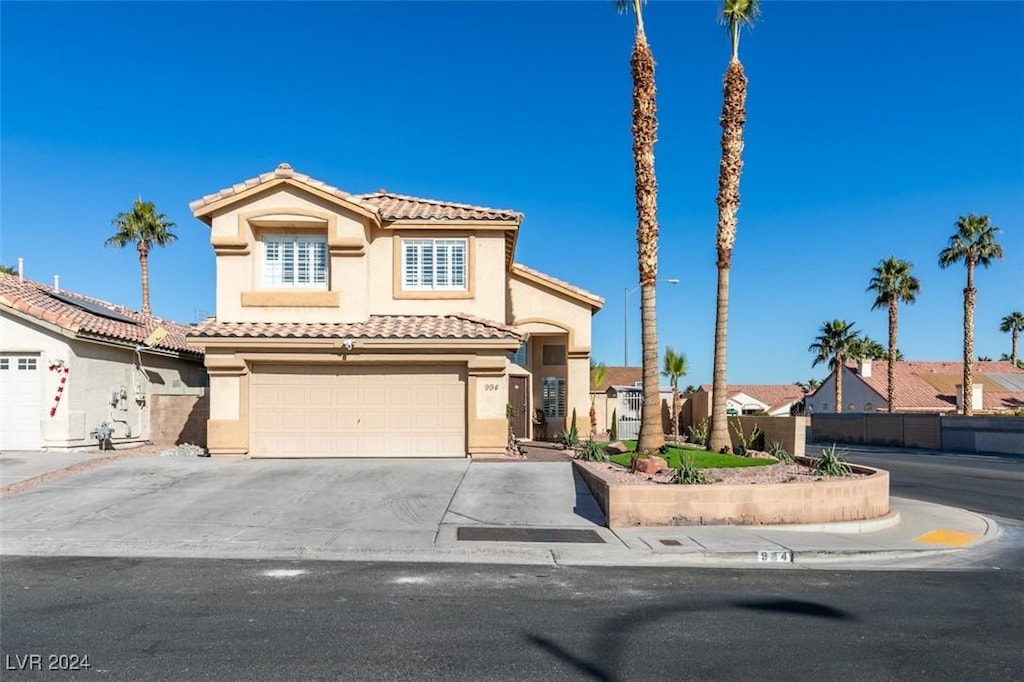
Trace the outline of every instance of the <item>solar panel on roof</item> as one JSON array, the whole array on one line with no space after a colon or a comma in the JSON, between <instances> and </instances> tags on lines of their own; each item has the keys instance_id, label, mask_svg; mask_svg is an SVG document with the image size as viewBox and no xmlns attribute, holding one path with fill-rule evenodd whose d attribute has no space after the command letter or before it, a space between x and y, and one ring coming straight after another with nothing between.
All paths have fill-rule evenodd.
<instances>
[{"instance_id":1,"label":"solar panel on roof","mask_svg":"<svg viewBox=\"0 0 1024 682\"><path fill-rule=\"evenodd\" d=\"M123 314L101 305L55 292L45 292L51 297L62 302L79 308L86 311L112 320L134 324L138 324L137 321Z\"/></svg>"},{"instance_id":2,"label":"solar panel on roof","mask_svg":"<svg viewBox=\"0 0 1024 682\"><path fill-rule=\"evenodd\" d=\"M1017 391L1024 392L1024 375L1020 374L1012 374L992 373L985 375L986 377L1002 386L1008 391Z\"/></svg>"}]
</instances>

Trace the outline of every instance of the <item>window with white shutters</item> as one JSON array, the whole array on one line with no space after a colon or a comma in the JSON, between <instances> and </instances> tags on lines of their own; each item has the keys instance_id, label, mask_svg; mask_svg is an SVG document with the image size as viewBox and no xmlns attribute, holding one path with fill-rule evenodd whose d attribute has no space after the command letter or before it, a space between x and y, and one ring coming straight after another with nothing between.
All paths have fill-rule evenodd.
<instances>
[{"instance_id":1,"label":"window with white shutters","mask_svg":"<svg viewBox=\"0 0 1024 682\"><path fill-rule=\"evenodd\" d=\"M404 290L450 290L458 291L467 289L467 239L417 239L402 241L402 281Z\"/></svg>"},{"instance_id":2,"label":"window with white shutters","mask_svg":"<svg viewBox=\"0 0 1024 682\"><path fill-rule=\"evenodd\" d=\"M566 379L559 377L544 377L541 384L542 390L542 402L544 413L546 418L564 418L566 414Z\"/></svg>"},{"instance_id":3,"label":"window with white shutters","mask_svg":"<svg viewBox=\"0 0 1024 682\"><path fill-rule=\"evenodd\" d=\"M276 235L262 237L262 286L268 288L327 288L327 247L326 238L313 236L294 236Z\"/></svg>"}]
</instances>

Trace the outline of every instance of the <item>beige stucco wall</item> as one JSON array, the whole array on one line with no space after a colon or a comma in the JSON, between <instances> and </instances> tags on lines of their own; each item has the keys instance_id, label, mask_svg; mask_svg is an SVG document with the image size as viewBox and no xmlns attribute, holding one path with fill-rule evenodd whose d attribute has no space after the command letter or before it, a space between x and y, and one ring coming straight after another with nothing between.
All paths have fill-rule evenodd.
<instances>
[{"instance_id":1,"label":"beige stucco wall","mask_svg":"<svg viewBox=\"0 0 1024 682\"><path fill-rule=\"evenodd\" d=\"M569 353L576 349L588 351L591 345L591 307L577 300L557 294L550 290L521 278L513 273L509 276L508 289L509 306L508 321L520 328L528 329L527 322L551 323L555 328L569 332Z\"/></svg>"},{"instance_id":2,"label":"beige stucco wall","mask_svg":"<svg viewBox=\"0 0 1024 682\"><path fill-rule=\"evenodd\" d=\"M210 237L213 246L243 239L250 248L222 248L217 258L217 317L219 321L355 322L365 320L370 314L439 314L462 312L497 321L505 321L505 237L501 230L446 229L430 230L374 227L368 220L294 187L278 187L230 207L213 218ZM320 289L285 289L277 299L252 294L267 292L261 285L259 234L294 231L327 234L330 247L327 291L334 295L322 297L318 305L274 305L285 298ZM468 292L401 292L400 287L400 262L395 257L395 244L402 238L434 238L463 237L468 239L469 281ZM259 227L259 220L285 221L296 226L292 229Z\"/></svg>"},{"instance_id":3,"label":"beige stucco wall","mask_svg":"<svg viewBox=\"0 0 1024 682\"><path fill-rule=\"evenodd\" d=\"M89 434L104 421L111 425L114 444L147 440L151 430L150 401L153 394L179 395L202 394L206 379L202 364L142 353L143 373L137 366L134 350L122 347L71 339L60 333L11 316L5 312L0 317L0 351L38 353L42 391L39 414L42 437L41 448L58 449L94 447L97 441ZM62 359L69 368L64 390L54 415L50 417L61 374L48 369L48 364ZM120 395L115 406L113 398L115 392ZM126 398L119 398L123 390Z\"/></svg>"}]
</instances>

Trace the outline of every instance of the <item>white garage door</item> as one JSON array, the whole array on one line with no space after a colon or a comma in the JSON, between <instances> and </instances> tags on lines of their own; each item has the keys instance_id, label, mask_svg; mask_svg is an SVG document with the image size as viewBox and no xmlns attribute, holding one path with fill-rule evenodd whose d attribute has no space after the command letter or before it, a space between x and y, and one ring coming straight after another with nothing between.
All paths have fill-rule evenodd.
<instances>
[{"instance_id":1,"label":"white garage door","mask_svg":"<svg viewBox=\"0 0 1024 682\"><path fill-rule=\"evenodd\" d=\"M250 455L254 457L464 457L466 453L465 432L465 375L456 368L401 366L346 367L309 365L299 366L258 364L253 367L250 384Z\"/></svg>"},{"instance_id":2,"label":"white garage door","mask_svg":"<svg viewBox=\"0 0 1024 682\"><path fill-rule=\"evenodd\" d=\"M2 355L0 359L0 450L37 449L41 447L41 371L39 355Z\"/></svg>"}]
</instances>

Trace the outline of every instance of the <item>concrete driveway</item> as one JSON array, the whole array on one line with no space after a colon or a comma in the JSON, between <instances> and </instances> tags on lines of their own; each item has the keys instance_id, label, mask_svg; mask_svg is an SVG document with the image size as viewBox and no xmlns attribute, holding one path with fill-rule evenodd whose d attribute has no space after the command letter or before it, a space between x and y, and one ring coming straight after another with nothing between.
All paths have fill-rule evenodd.
<instances>
[{"instance_id":1,"label":"concrete driveway","mask_svg":"<svg viewBox=\"0 0 1024 682\"><path fill-rule=\"evenodd\" d=\"M472 462L465 460L263 460L191 458L163 458L148 456L110 462L0 498L0 540L4 553L230 556L320 556L327 558L353 551L399 552L436 549L442 543L454 544L454 527L469 525L537 525L594 529L607 535L600 509L567 462ZM9 485L14 473L38 469L41 465L0 458L0 480ZM35 458L52 458L50 453L39 453Z\"/></svg>"}]
</instances>

